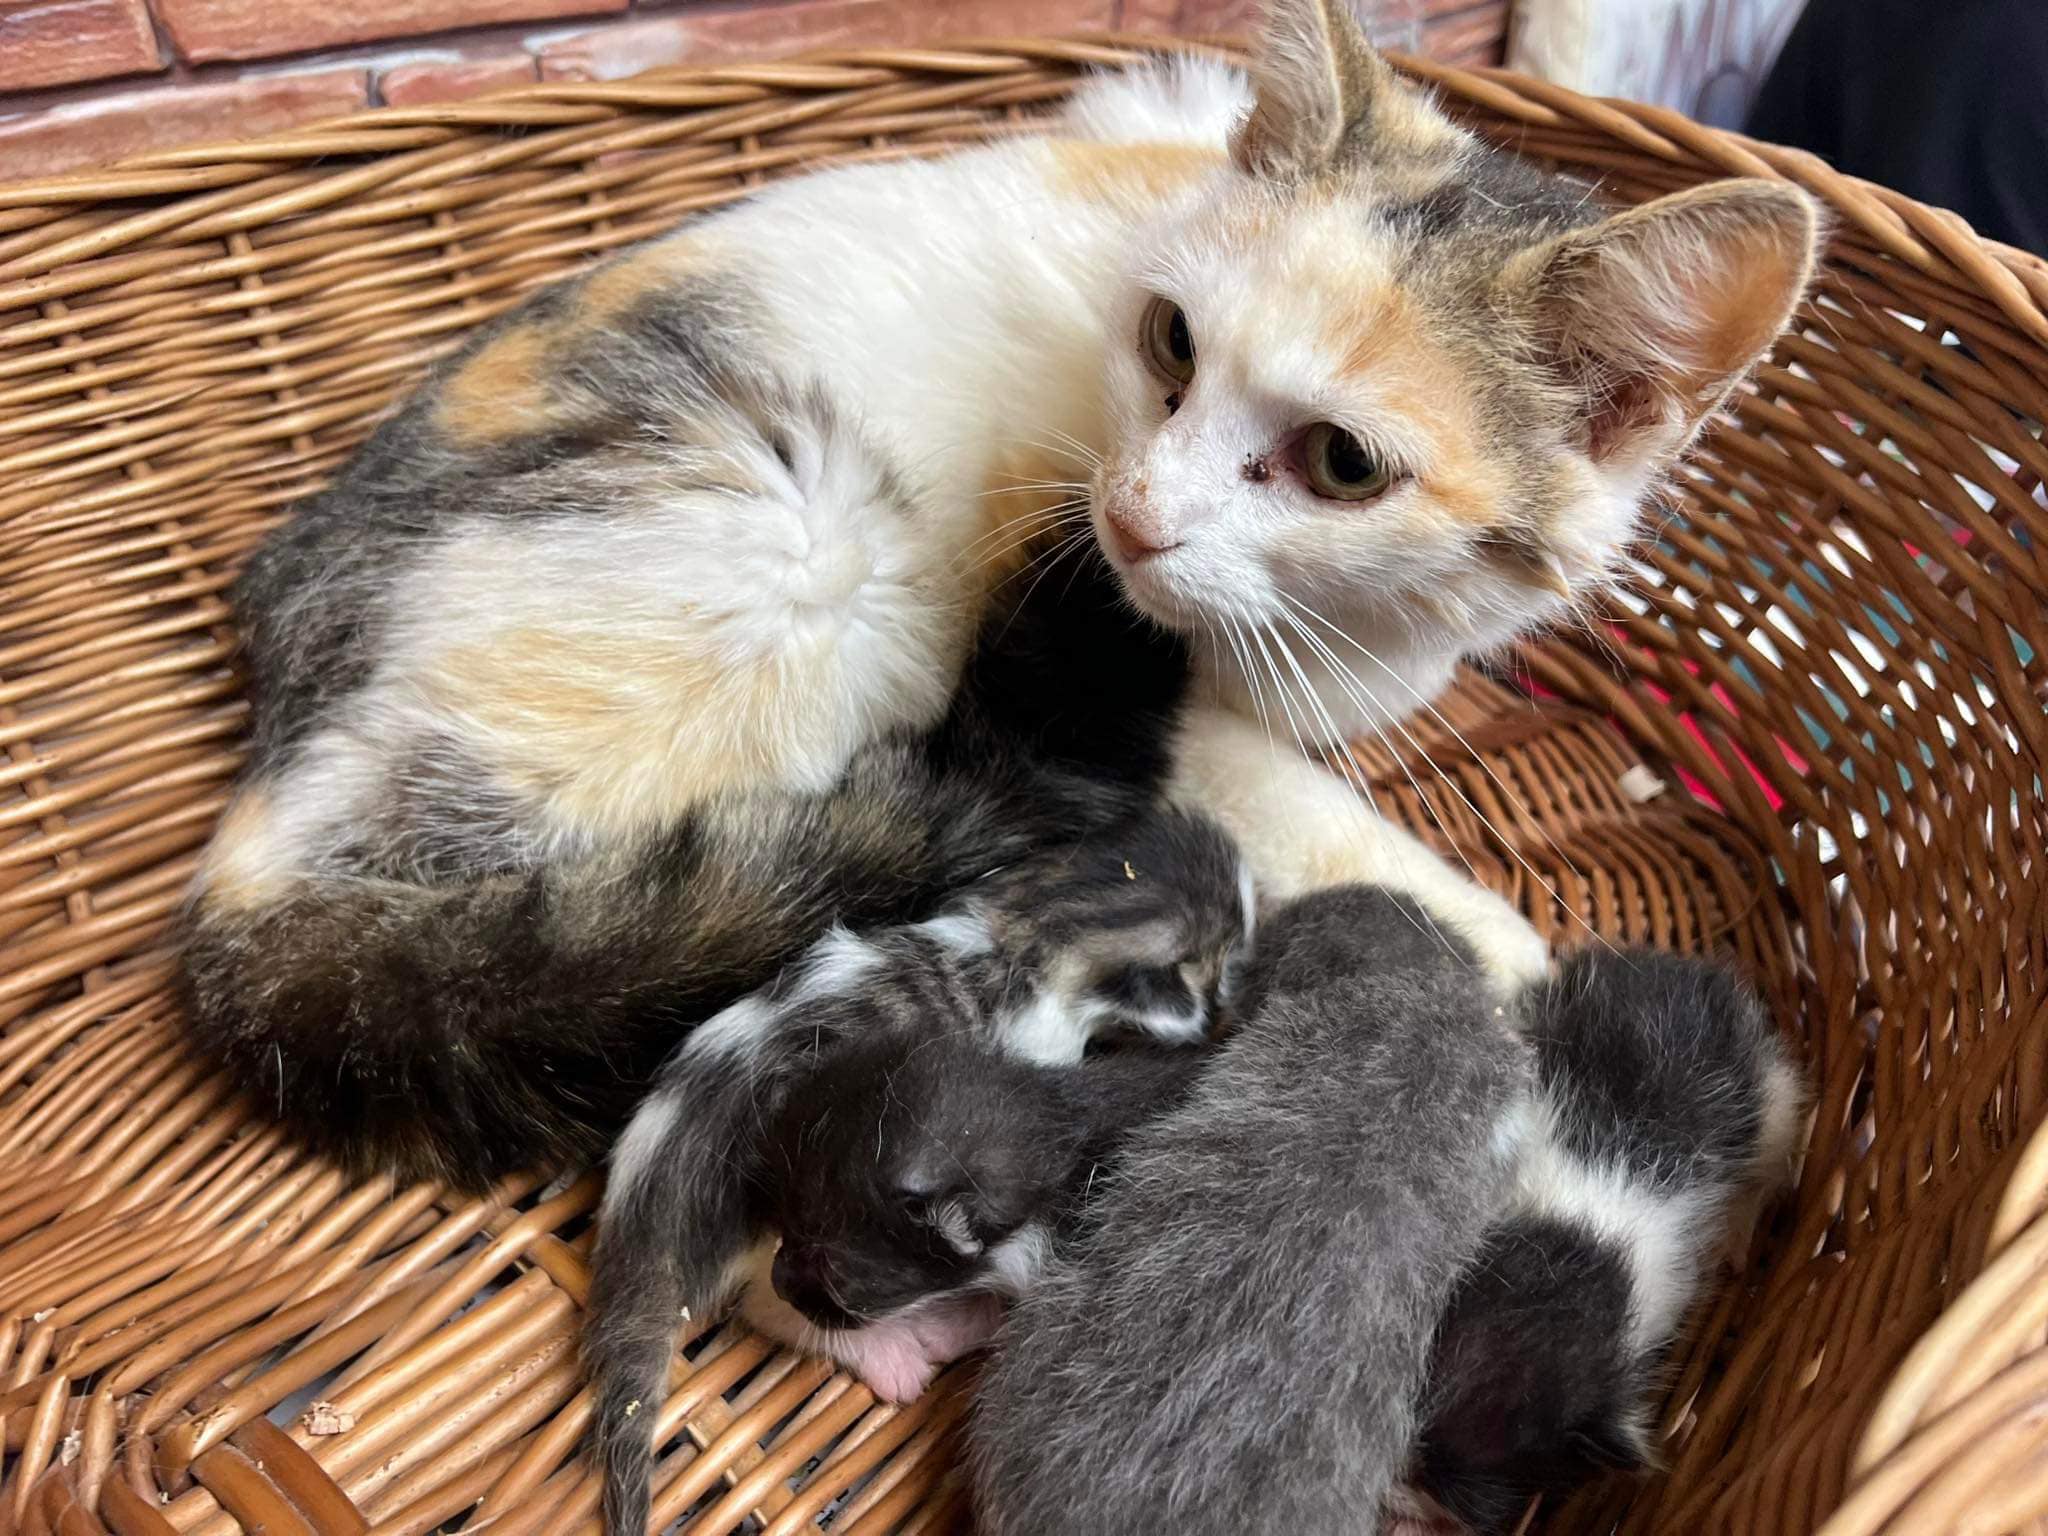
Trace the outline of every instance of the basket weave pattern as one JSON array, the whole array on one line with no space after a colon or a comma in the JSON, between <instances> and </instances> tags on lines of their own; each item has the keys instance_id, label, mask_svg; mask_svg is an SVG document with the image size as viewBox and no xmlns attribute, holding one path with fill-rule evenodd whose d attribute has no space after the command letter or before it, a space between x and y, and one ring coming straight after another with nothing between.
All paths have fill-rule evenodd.
<instances>
[{"instance_id":1,"label":"basket weave pattern","mask_svg":"<svg viewBox=\"0 0 2048 1536\"><path fill-rule=\"evenodd\" d=\"M168 998L161 935L235 771L244 718L223 591L238 561L293 500L322 484L425 363L535 286L773 176L825 159L905 154L1016 127L1137 44L1006 42L533 90L452 108L383 112L244 146L166 153L107 174L0 189L0 1472L0 1527L73 1536L419 1535L461 1516L502 1536L596 1534L594 1490L575 1451L588 1413L574 1352L597 1184L515 1181L481 1203L343 1178L294 1148L187 1049ZM2047 773L2048 267L1981 243L1952 217L1656 110L1590 101L1525 79L1415 65L1480 132L1641 197L1728 173L1792 177L1828 200L1839 219L1818 300L1695 457L1633 599L1464 682L1410 740L1360 751L1380 800L1513 894L1561 945L1599 934L1735 955L1802 1039L1819 1095L1799 1194L1709 1308L1674 1374L1667 1471L1543 1513L1550 1532L2020 1531L2048 1516L2048 983ZM963 1376L907 1409L729 1326L700 1324L668 1405L658 1508L695 1531L941 1531L960 1523L954 1451Z\"/></svg>"}]
</instances>

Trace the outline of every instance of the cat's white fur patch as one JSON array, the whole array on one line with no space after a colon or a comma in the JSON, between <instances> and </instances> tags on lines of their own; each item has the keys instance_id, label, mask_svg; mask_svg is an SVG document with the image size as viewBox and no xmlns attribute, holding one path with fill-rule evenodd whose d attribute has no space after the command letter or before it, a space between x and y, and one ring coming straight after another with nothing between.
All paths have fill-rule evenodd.
<instances>
[{"instance_id":1,"label":"cat's white fur patch","mask_svg":"<svg viewBox=\"0 0 2048 1536\"><path fill-rule=\"evenodd\" d=\"M753 1054L772 1032L780 1017L780 1011L756 993L744 998L715 1014L689 1035L682 1048L693 1055L714 1054L743 1057Z\"/></svg>"},{"instance_id":2,"label":"cat's white fur patch","mask_svg":"<svg viewBox=\"0 0 2048 1536\"><path fill-rule=\"evenodd\" d=\"M1171 791L1173 797L1212 816L1235 838L1268 896L1283 899L1346 881L1377 884L1414 898L1429 918L1471 946L1503 994L1549 975L1549 946L1512 905L1453 868L1416 838L1377 815L1350 784L1283 744L1275 745L1256 722L1216 704L1189 707L1177 740Z\"/></svg>"},{"instance_id":3,"label":"cat's white fur patch","mask_svg":"<svg viewBox=\"0 0 2048 1536\"><path fill-rule=\"evenodd\" d=\"M1657 1192L1619 1163L1578 1158L1563 1146L1558 1106L1541 1092L1526 1099L1510 1117L1509 1139L1518 1147L1511 1201L1516 1210L1579 1223L1625 1256L1631 1279L1630 1349L1640 1353L1660 1346L1672 1336L1699 1291L1707 1257L1720 1241L1731 1190L1721 1184L1699 1184L1668 1195Z\"/></svg>"},{"instance_id":4,"label":"cat's white fur patch","mask_svg":"<svg viewBox=\"0 0 2048 1536\"><path fill-rule=\"evenodd\" d=\"M837 924L811 946L798 965L793 983L780 1004L784 1008L829 997L843 996L855 990L881 967L886 957L874 943Z\"/></svg>"},{"instance_id":5,"label":"cat's white fur patch","mask_svg":"<svg viewBox=\"0 0 2048 1536\"><path fill-rule=\"evenodd\" d=\"M1041 1223L1030 1221L986 1251L984 1281L988 1289L1013 1298L1021 1296L1035 1284L1051 1258L1053 1242L1049 1229Z\"/></svg>"},{"instance_id":6,"label":"cat's white fur patch","mask_svg":"<svg viewBox=\"0 0 2048 1536\"><path fill-rule=\"evenodd\" d=\"M1222 143L1251 109L1252 94L1244 72L1216 61L1188 58L1163 61L1158 67L1096 76L1075 91L1061 113L1062 127L1074 136L1114 143L1149 142Z\"/></svg>"},{"instance_id":7,"label":"cat's white fur patch","mask_svg":"<svg viewBox=\"0 0 2048 1536\"><path fill-rule=\"evenodd\" d=\"M658 1089L644 1098L612 1149L604 1204L609 1207L629 1199L651 1173L667 1165L663 1152L674 1130L682 1107L678 1097Z\"/></svg>"},{"instance_id":8,"label":"cat's white fur patch","mask_svg":"<svg viewBox=\"0 0 2048 1536\"><path fill-rule=\"evenodd\" d=\"M1086 1005L1055 988L1043 985L1033 993L1026 1005L997 1022L998 1037L1006 1050L1024 1060L1041 1065L1066 1065L1082 1060L1088 1041L1107 1018L1107 1011Z\"/></svg>"},{"instance_id":9,"label":"cat's white fur patch","mask_svg":"<svg viewBox=\"0 0 2048 1536\"><path fill-rule=\"evenodd\" d=\"M964 959L989 953L994 947L994 935L985 917L971 910L958 910L940 914L915 925L915 931L929 938L951 956Z\"/></svg>"}]
</instances>

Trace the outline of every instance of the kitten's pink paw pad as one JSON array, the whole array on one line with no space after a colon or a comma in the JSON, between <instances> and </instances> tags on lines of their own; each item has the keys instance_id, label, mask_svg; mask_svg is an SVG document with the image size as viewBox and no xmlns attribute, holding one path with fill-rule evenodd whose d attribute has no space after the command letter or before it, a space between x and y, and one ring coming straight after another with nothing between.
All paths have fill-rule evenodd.
<instances>
[{"instance_id":1,"label":"kitten's pink paw pad","mask_svg":"<svg viewBox=\"0 0 2048 1536\"><path fill-rule=\"evenodd\" d=\"M938 1367L907 1324L892 1322L872 1325L838 1341L842 1346L842 1363L881 1400L890 1403L906 1403L920 1396L934 1377Z\"/></svg>"}]
</instances>

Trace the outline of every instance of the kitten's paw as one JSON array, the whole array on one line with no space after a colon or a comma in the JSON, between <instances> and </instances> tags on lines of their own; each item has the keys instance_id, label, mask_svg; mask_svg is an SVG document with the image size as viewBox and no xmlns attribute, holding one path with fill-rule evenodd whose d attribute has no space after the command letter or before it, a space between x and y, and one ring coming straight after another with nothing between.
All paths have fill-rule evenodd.
<instances>
[{"instance_id":1,"label":"kitten's paw","mask_svg":"<svg viewBox=\"0 0 2048 1536\"><path fill-rule=\"evenodd\" d=\"M976 1293L943 1301L930 1310L913 1318L909 1326L927 1357L937 1366L952 1362L986 1344L1001 1327L1003 1311L1000 1301L991 1293Z\"/></svg>"},{"instance_id":2,"label":"kitten's paw","mask_svg":"<svg viewBox=\"0 0 2048 1536\"><path fill-rule=\"evenodd\" d=\"M908 1403L922 1395L937 1372L940 1362L931 1359L912 1329L896 1322L873 1325L836 1341L841 1363L866 1385L878 1400L894 1404Z\"/></svg>"},{"instance_id":3,"label":"kitten's paw","mask_svg":"<svg viewBox=\"0 0 2048 1536\"><path fill-rule=\"evenodd\" d=\"M907 1313L832 1337L833 1356L884 1402L906 1403L922 1395L940 1368L985 1344L1002 1324L1002 1308L997 1298L985 1292L944 1298Z\"/></svg>"},{"instance_id":4,"label":"kitten's paw","mask_svg":"<svg viewBox=\"0 0 2048 1536\"><path fill-rule=\"evenodd\" d=\"M873 1362L859 1377L879 1401L898 1405L910 1403L921 1397L936 1375L938 1367L934 1362L907 1356L900 1360Z\"/></svg>"}]
</instances>

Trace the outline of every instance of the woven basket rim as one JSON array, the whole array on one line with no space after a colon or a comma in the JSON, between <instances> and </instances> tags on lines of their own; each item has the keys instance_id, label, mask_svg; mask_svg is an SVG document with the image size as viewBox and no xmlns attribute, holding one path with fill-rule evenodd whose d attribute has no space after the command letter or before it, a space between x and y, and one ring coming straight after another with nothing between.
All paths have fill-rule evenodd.
<instances>
[{"instance_id":1,"label":"woven basket rim","mask_svg":"<svg viewBox=\"0 0 2048 1536\"><path fill-rule=\"evenodd\" d=\"M708 106L731 91L841 90L908 70L972 75L1031 59L1114 66L1147 54L1244 58L1243 38L1083 30L1058 36L974 35L910 47L809 50L752 64L664 66L606 82L543 82L499 88L458 102L413 107L377 106L252 138L209 141L127 157L106 166L27 180L0 180L0 210L176 195L257 179L284 166L358 148L388 154L404 146L393 138L414 132L424 146L437 128L557 126L579 107L640 99L672 109L700 93ZM1978 234L1960 215L1867 180L1837 172L1817 155L1700 124L1671 109L1584 94L1505 68L1459 68L1396 50L1388 55L1402 71L1449 95L1471 100L1513 119L1549 127L1580 118L1601 132L1671 159L1706 163L1729 175L1757 175L1794 182L1826 202L1838 241L1847 225L1879 250L1927 273L1984 292L2019 330L2048 345L2048 259Z\"/></svg>"}]
</instances>

